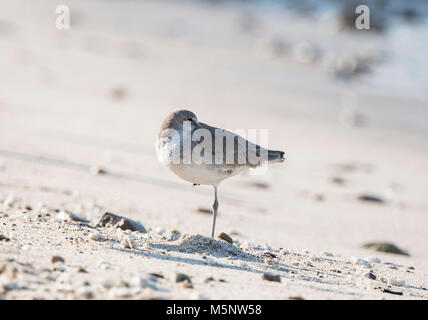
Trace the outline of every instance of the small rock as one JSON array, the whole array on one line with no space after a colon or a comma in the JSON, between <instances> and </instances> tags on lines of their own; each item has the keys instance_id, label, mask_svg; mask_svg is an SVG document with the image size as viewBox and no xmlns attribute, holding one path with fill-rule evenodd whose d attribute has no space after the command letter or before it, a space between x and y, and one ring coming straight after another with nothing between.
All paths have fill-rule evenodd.
<instances>
[{"instance_id":1,"label":"small rock","mask_svg":"<svg viewBox=\"0 0 428 320\"><path fill-rule=\"evenodd\" d=\"M342 185L345 184L345 179L341 177L332 177L331 180L332 183L338 184Z\"/></svg>"},{"instance_id":2,"label":"small rock","mask_svg":"<svg viewBox=\"0 0 428 320\"><path fill-rule=\"evenodd\" d=\"M216 280L212 277L209 277L205 279L204 282L207 283L214 281Z\"/></svg>"},{"instance_id":3,"label":"small rock","mask_svg":"<svg viewBox=\"0 0 428 320\"><path fill-rule=\"evenodd\" d=\"M98 233L94 234L91 234L89 238L91 240L98 241L103 242L101 241L106 241L106 239L102 234Z\"/></svg>"},{"instance_id":4,"label":"small rock","mask_svg":"<svg viewBox=\"0 0 428 320\"><path fill-rule=\"evenodd\" d=\"M183 273L176 273L175 276L175 282L179 283L180 282L187 281L191 283L191 280L189 276Z\"/></svg>"},{"instance_id":5,"label":"small rock","mask_svg":"<svg viewBox=\"0 0 428 320\"><path fill-rule=\"evenodd\" d=\"M290 300L305 300L303 297L299 296L291 296L287 298Z\"/></svg>"},{"instance_id":6,"label":"small rock","mask_svg":"<svg viewBox=\"0 0 428 320\"><path fill-rule=\"evenodd\" d=\"M281 282L281 279L279 275L275 275L270 273L265 273L262 275L262 279L264 280L276 282Z\"/></svg>"},{"instance_id":7,"label":"small rock","mask_svg":"<svg viewBox=\"0 0 428 320\"><path fill-rule=\"evenodd\" d=\"M252 183L252 187L253 186L260 189L269 189L270 185L269 187L269 184L261 182L254 182L256 183Z\"/></svg>"},{"instance_id":8,"label":"small rock","mask_svg":"<svg viewBox=\"0 0 428 320\"><path fill-rule=\"evenodd\" d=\"M319 193L314 195L314 200L320 202L324 201L325 200L325 196L322 194Z\"/></svg>"},{"instance_id":9,"label":"small rock","mask_svg":"<svg viewBox=\"0 0 428 320\"><path fill-rule=\"evenodd\" d=\"M268 251L265 251L261 256L261 257L268 258L276 258L278 257L274 254Z\"/></svg>"},{"instance_id":10,"label":"small rock","mask_svg":"<svg viewBox=\"0 0 428 320\"><path fill-rule=\"evenodd\" d=\"M108 172L104 169L100 167L96 166L92 166L90 169L90 174L95 175L93 176L98 175L102 175L107 173Z\"/></svg>"},{"instance_id":11,"label":"small rock","mask_svg":"<svg viewBox=\"0 0 428 320\"><path fill-rule=\"evenodd\" d=\"M159 278L163 279L164 277L162 274L158 273L149 273L150 276L154 278Z\"/></svg>"},{"instance_id":12,"label":"small rock","mask_svg":"<svg viewBox=\"0 0 428 320\"><path fill-rule=\"evenodd\" d=\"M51 262L52 264L59 263L65 263L65 261L63 257L59 256L52 256L51 258Z\"/></svg>"},{"instance_id":13,"label":"small rock","mask_svg":"<svg viewBox=\"0 0 428 320\"><path fill-rule=\"evenodd\" d=\"M114 213L105 212L105 213L101 215L98 219L97 224L104 227L116 227L125 230L138 231L143 233L147 232L143 225L140 223L134 220L113 214Z\"/></svg>"},{"instance_id":14,"label":"small rock","mask_svg":"<svg viewBox=\"0 0 428 320\"><path fill-rule=\"evenodd\" d=\"M209 214L211 215L213 212L211 209L203 207L198 207L196 210L196 212L200 213Z\"/></svg>"},{"instance_id":15,"label":"small rock","mask_svg":"<svg viewBox=\"0 0 428 320\"><path fill-rule=\"evenodd\" d=\"M221 233L217 236L218 238L227 242L231 244L233 244L233 240L230 236L225 233L221 232L223 233Z\"/></svg>"},{"instance_id":16,"label":"small rock","mask_svg":"<svg viewBox=\"0 0 428 320\"><path fill-rule=\"evenodd\" d=\"M77 271L79 273L88 273L88 271L85 271L87 270L82 267L79 267Z\"/></svg>"},{"instance_id":17,"label":"small rock","mask_svg":"<svg viewBox=\"0 0 428 320\"><path fill-rule=\"evenodd\" d=\"M117 88L113 88L110 93L112 100L113 100L117 102L124 100L127 96L128 94L126 89L122 87L115 87Z\"/></svg>"},{"instance_id":18,"label":"small rock","mask_svg":"<svg viewBox=\"0 0 428 320\"><path fill-rule=\"evenodd\" d=\"M0 235L0 241L2 241L9 242L10 240L10 238L6 237L1 234Z\"/></svg>"},{"instance_id":19,"label":"small rock","mask_svg":"<svg viewBox=\"0 0 428 320\"><path fill-rule=\"evenodd\" d=\"M84 286L77 288L75 292L77 296L86 299L93 299L94 297L95 289L91 287L87 286Z\"/></svg>"},{"instance_id":20,"label":"small rock","mask_svg":"<svg viewBox=\"0 0 428 320\"><path fill-rule=\"evenodd\" d=\"M368 278L372 280L376 280L376 276L373 272L369 272L365 274L364 273L364 277Z\"/></svg>"},{"instance_id":21,"label":"small rock","mask_svg":"<svg viewBox=\"0 0 428 320\"><path fill-rule=\"evenodd\" d=\"M385 202L385 200L378 196L374 195L366 194L362 194L357 197L358 200L368 202L374 203L381 204Z\"/></svg>"},{"instance_id":22,"label":"small rock","mask_svg":"<svg viewBox=\"0 0 428 320\"><path fill-rule=\"evenodd\" d=\"M375 251L390 253L404 255L409 256L409 253L399 248L395 245L393 243L383 242L369 242L362 245L363 248L377 250Z\"/></svg>"},{"instance_id":23,"label":"small rock","mask_svg":"<svg viewBox=\"0 0 428 320\"><path fill-rule=\"evenodd\" d=\"M415 270L415 267L411 266L410 267L409 265L408 270Z\"/></svg>"},{"instance_id":24,"label":"small rock","mask_svg":"<svg viewBox=\"0 0 428 320\"><path fill-rule=\"evenodd\" d=\"M397 291L393 291L389 289L385 288L382 288L382 292L387 293L393 294L396 295L403 295L403 292Z\"/></svg>"}]
</instances>

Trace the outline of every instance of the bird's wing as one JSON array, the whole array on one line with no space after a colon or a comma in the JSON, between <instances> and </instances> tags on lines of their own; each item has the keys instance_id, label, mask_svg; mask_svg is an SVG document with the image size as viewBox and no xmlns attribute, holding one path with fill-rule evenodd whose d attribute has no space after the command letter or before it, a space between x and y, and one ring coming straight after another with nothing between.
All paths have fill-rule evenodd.
<instances>
[{"instance_id":1,"label":"bird's wing","mask_svg":"<svg viewBox=\"0 0 428 320\"><path fill-rule=\"evenodd\" d=\"M213 127L203 123L199 123L199 129L207 129L206 133L209 133L211 137L211 162L218 164L240 165L248 167L256 167L262 164L263 162L268 160L268 150L248 140L237 134L224 129ZM192 149L200 144L201 140L197 139L199 137L195 137L195 141L192 142ZM204 146L208 147L209 143Z\"/></svg>"}]
</instances>

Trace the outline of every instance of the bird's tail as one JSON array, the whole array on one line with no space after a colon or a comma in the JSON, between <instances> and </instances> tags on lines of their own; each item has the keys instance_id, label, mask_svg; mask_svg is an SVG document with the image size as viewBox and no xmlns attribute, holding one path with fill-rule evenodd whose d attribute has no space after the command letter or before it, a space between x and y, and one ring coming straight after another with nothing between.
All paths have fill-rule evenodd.
<instances>
[{"instance_id":1,"label":"bird's tail","mask_svg":"<svg viewBox=\"0 0 428 320\"><path fill-rule=\"evenodd\" d=\"M282 162L285 160L284 155L285 157L285 152L281 151L272 150L268 150L268 161L269 163Z\"/></svg>"}]
</instances>

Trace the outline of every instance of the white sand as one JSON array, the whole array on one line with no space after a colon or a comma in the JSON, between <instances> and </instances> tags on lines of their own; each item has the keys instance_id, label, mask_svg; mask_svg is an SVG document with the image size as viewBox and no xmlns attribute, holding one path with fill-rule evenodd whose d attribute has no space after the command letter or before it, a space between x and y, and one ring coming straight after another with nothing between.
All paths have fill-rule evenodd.
<instances>
[{"instance_id":1,"label":"white sand","mask_svg":"<svg viewBox=\"0 0 428 320\"><path fill-rule=\"evenodd\" d=\"M297 20L291 31L274 13L262 19L262 31L248 34L236 25L240 10L155 1L133 2L76 1L72 6L72 29L67 32L54 29L54 1L45 1L42 6L15 0L0 6L0 202L13 193L17 201L0 211L0 233L11 241L0 241L0 263L7 266L0 276L0 298L135 298L286 299L297 295L307 299L363 299L428 298L427 208L428 152L426 141L427 101L422 94L376 87L366 77L352 82L335 81L318 63L307 65L298 63L290 54L275 60L266 52L266 45L278 32L292 45L300 41L318 41L331 49L343 50L362 44L359 37L333 36L330 30L320 27L314 32L310 22ZM210 187L194 187L180 180L158 163L154 147L156 133L164 116L180 107L187 107L196 113L200 120L222 128L269 128L269 148L286 150L288 159L284 164L272 165L265 176L240 176L225 182L219 189L220 203L217 231L229 233L237 242L228 254L224 242L217 250L210 250L210 240L202 237L193 246L202 245L202 250L183 250L183 238L170 242L168 232L175 230L190 236L210 234L211 215L195 212L198 207L211 208L213 193ZM149 234L134 234L136 249L124 249L115 230L54 222L55 209L67 209L93 220L99 212L108 211L140 221L149 230ZM392 242L410 253L409 257L362 249L361 244L375 240ZM355 104L364 121L361 126L342 126L338 120L342 107ZM391 290L404 292L401 296L381 292L382 278L406 281L403 287L391 286ZM355 199L361 193L376 194L387 201L383 204L364 203ZM371 263L371 268L352 264L350 258L379 257L382 263ZM193 288L185 288L173 279L176 271L191 276ZM262 273L266 271L281 275L281 283L262 281ZM50 217L37 217L36 209L39 201L49 207ZM272 265L266 264L261 256L266 249L276 255ZM375 37L365 39L367 47L389 42ZM91 166L104 167L108 175L90 175ZM240 247L254 258L244 259L232 253ZM63 257L66 264L53 265L50 260L54 254ZM91 241L91 234L101 233L108 241ZM148 275L159 272L165 277L154 281ZM331 182L333 176L345 179L344 185ZM367 279L364 274L373 269L376 280ZM33 208L29 215L21 212L26 204ZM85 268L89 273L77 273L78 266ZM205 284L208 277L216 280Z\"/></svg>"}]
</instances>

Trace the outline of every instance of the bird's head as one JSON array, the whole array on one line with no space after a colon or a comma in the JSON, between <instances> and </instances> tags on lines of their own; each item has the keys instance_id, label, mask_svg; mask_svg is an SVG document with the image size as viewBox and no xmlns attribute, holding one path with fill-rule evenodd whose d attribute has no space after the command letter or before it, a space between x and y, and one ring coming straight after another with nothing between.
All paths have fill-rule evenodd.
<instances>
[{"instance_id":1,"label":"bird's head","mask_svg":"<svg viewBox=\"0 0 428 320\"><path fill-rule=\"evenodd\" d=\"M179 130L182 128L184 122L190 122L192 128L198 126L199 122L195 114L192 112L188 110L180 110L172 113L165 119L162 125L162 129L170 128L174 129Z\"/></svg>"}]
</instances>

